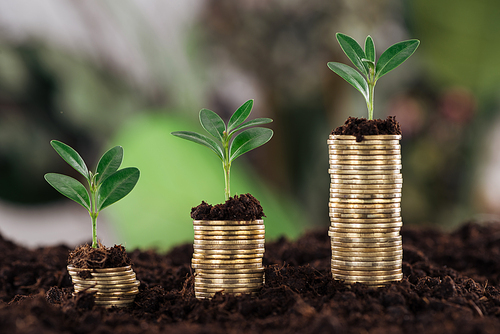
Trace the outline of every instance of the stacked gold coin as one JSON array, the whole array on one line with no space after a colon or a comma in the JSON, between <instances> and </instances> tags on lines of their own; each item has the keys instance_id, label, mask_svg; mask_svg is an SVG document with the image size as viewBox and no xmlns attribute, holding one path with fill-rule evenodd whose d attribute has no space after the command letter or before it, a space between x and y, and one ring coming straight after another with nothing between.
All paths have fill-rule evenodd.
<instances>
[{"instance_id":1,"label":"stacked gold coin","mask_svg":"<svg viewBox=\"0 0 500 334\"><path fill-rule=\"evenodd\" d=\"M400 202L402 185L400 135L377 135L365 136L362 142L356 142L356 136L338 135L331 135L328 141L331 184L330 190L329 211L331 225L329 231L332 253L331 265L333 278L350 283L358 282L373 286L382 286L390 282L402 279L402 240L400 234L402 223Z\"/></svg>"},{"instance_id":2,"label":"stacked gold coin","mask_svg":"<svg viewBox=\"0 0 500 334\"><path fill-rule=\"evenodd\" d=\"M264 268L262 264L262 259L264 254L265 236L265 231L263 220L247 221L222 221L194 220L194 252L192 262L192 266L195 271L195 294L198 299L211 298L217 292L221 291L226 294L234 294L255 293L262 287L264 280Z\"/></svg>"},{"instance_id":3,"label":"stacked gold coin","mask_svg":"<svg viewBox=\"0 0 500 334\"><path fill-rule=\"evenodd\" d=\"M140 282L136 279L136 275L130 266L100 269L83 269L68 265L67 268L71 276L74 286L75 294L82 291L95 292L95 304L106 307L125 307L131 305L139 291L138 289Z\"/></svg>"}]
</instances>

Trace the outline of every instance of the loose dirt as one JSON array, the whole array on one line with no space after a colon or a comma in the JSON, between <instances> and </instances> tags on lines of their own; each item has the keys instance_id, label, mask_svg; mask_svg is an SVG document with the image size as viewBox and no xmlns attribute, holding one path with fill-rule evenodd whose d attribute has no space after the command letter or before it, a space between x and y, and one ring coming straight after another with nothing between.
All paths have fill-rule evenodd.
<instances>
[{"instance_id":1,"label":"loose dirt","mask_svg":"<svg viewBox=\"0 0 500 334\"><path fill-rule=\"evenodd\" d=\"M127 309L103 309L93 305L91 296L85 294L73 297L70 279L65 267L70 249L64 246L50 247L29 250L0 238L0 333L149 333L352 333L499 333L500 322L500 224L481 225L470 223L450 234L428 229L403 228L404 255L403 264L404 280L386 287L374 289L359 284L345 285L330 278L330 243L326 229L308 233L293 243L283 238L266 244L265 265L265 285L256 297L218 295L212 300L198 300L194 298L192 271L190 266L193 245L187 244L176 248L167 254L160 254L152 250L129 252L134 270L141 282L140 291L133 306Z\"/></svg>"}]
</instances>

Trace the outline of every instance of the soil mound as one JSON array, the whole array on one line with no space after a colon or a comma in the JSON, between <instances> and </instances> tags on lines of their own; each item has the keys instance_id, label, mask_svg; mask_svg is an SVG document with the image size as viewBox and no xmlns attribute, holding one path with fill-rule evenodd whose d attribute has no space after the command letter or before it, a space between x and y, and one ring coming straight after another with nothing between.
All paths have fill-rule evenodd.
<instances>
[{"instance_id":1,"label":"soil mound","mask_svg":"<svg viewBox=\"0 0 500 334\"><path fill-rule=\"evenodd\" d=\"M349 117L342 126L338 127L332 131L331 135L352 135L356 136L356 141L361 143L364 135L402 135L401 129L399 124L396 120L395 116L388 116L386 120L379 119L369 120L363 118Z\"/></svg>"},{"instance_id":2,"label":"soil mound","mask_svg":"<svg viewBox=\"0 0 500 334\"><path fill-rule=\"evenodd\" d=\"M248 221L260 219L265 216L263 209L258 200L250 194L236 195L228 199L225 203L213 206L203 201L201 204L191 209L191 217L195 220L241 220Z\"/></svg>"}]
</instances>

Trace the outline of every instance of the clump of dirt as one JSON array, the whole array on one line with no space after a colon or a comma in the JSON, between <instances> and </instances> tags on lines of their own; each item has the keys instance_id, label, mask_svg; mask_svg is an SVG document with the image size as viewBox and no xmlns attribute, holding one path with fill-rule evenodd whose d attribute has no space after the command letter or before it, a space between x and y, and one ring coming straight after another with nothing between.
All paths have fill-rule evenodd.
<instances>
[{"instance_id":1,"label":"clump of dirt","mask_svg":"<svg viewBox=\"0 0 500 334\"><path fill-rule=\"evenodd\" d=\"M108 248L99 243L99 247L93 248L88 244L83 245L78 247L69 253L68 264L77 268L88 269L113 268L127 266L131 264L130 258L128 256L124 247L120 245L116 245L113 247Z\"/></svg>"},{"instance_id":2,"label":"clump of dirt","mask_svg":"<svg viewBox=\"0 0 500 334\"><path fill-rule=\"evenodd\" d=\"M349 117L342 126L338 127L332 131L331 135L352 135L356 136L356 141L361 142L365 135L402 135L400 124L396 120L395 116L388 116L386 120L379 119L369 120L363 118Z\"/></svg>"},{"instance_id":3,"label":"clump of dirt","mask_svg":"<svg viewBox=\"0 0 500 334\"><path fill-rule=\"evenodd\" d=\"M260 219L265 216L263 209L258 200L250 194L248 192L247 194L237 195L228 199L225 203L213 206L203 201L201 204L191 209L191 217L195 220L239 220L250 221Z\"/></svg>"}]
</instances>

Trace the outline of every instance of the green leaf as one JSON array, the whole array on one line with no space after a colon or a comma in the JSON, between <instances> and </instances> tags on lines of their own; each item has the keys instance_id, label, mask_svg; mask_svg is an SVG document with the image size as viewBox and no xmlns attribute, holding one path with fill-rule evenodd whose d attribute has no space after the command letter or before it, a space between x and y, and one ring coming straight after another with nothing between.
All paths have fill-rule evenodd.
<instances>
[{"instance_id":1,"label":"green leaf","mask_svg":"<svg viewBox=\"0 0 500 334\"><path fill-rule=\"evenodd\" d=\"M241 155L264 144L270 140L273 134L273 130L266 128L262 128L258 127L245 130L237 135L232 142L230 148L230 161L232 161Z\"/></svg>"},{"instance_id":2,"label":"green leaf","mask_svg":"<svg viewBox=\"0 0 500 334\"><path fill-rule=\"evenodd\" d=\"M226 129L224 121L214 112L210 110L206 109L201 109L199 115L200 122L204 129L213 136L218 139L222 141L223 133Z\"/></svg>"},{"instance_id":3,"label":"green leaf","mask_svg":"<svg viewBox=\"0 0 500 334\"><path fill-rule=\"evenodd\" d=\"M376 73L375 80L377 80L381 77L386 74L400 65L406 60L414 53L418 46L420 42L414 39L412 40L402 41L391 46L381 55L376 65Z\"/></svg>"},{"instance_id":4,"label":"green leaf","mask_svg":"<svg viewBox=\"0 0 500 334\"><path fill-rule=\"evenodd\" d=\"M118 170L122 162L123 158L123 148L120 146L115 146L106 152L101 158L98 163L96 171L97 172L96 179L96 183L99 184L112 174Z\"/></svg>"},{"instance_id":5,"label":"green leaf","mask_svg":"<svg viewBox=\"0 0 500 334\"><path fill-rule=\"evenodd\" d=\"M139 169L133 167L129 167L117 171L104 180L98 191L97 202L97 212L118 201L127 195L135 187L140 175Z\"/></svg>"},{"instance_id":6,"label":"green leaf","mask_svg":"<svg viewBox=\"0 0 500 334\"><path fill-rule=\"evenodd\" d=\"M374 43L372 38L370 37L372 36L367 36L366 40L365 41L365 51L366 59L370 60L371 62L375 62L376 56Z\"/></svg>"},{"instance_id":7,"label":"green leaf","mask_svg":"<svg viewBox=\"0 0 500 334\"><path fill-rule=\"evenodd\" d=\"M229 121L228 124L227 132L229 133L231 132L242 123L247 119L252 110L254 101L252 99L247 101L243 104L234 112Z\"/></svg>"},{"instance_id":8,"label":"green leaf","mask_svg":"<svg viewBox=\"0 0 500 334\"><path fill-rule=\"evenodd\" d=\"M336 36L339 43L342 49L347 56L358 69L366 76L368 76L368 69L366 65L362 61L363 58L367 58L364 51L358 43L351 37L341 33L337 33Z\"/></svg>"},{"instance_id":9,"label":"green leaf","mask_svg":"<svg viewBox=\"0 0 500 334\"><path fill-rule=\"evenodd\" d=\"M358 72L352 68L344 64L339 63L335 62L330 62L326 65L333 71L344 79L353 86L359 91L360 91L366 100L368 101L368 85L364 77Z\"/></svg>"},{"instance_id":10,"label":"green leaf","mask_svg":"<svg viewBox=\"0 0 500 334\"><path fill-rule=\"evenodd\" d=\"M68 145L56 140L52 140L50 143L55 150L67 163L81 174L90 182L90 177L88 169L84 161L78 153L72 148Z\"/></svg>"},{"instance_id":11,"label":"green leaf","mask_svg":"<svg viewBox=\"0 0 500 334\"><path fill-rule=\"evenodd\" d=\"M240 125L232 131L231 132L230 134L248 127L258 125L267 124L273 122L273 120L269 118L258 118L246 122Z\"/></svg>"},{"instance_id":12,"label":"green leaf","mask_svg":"<svg viewBox=\"0 0 500 334\"><path fill-rule=\"evenodd\" d=\"M200 144L209 148L216 153L218 157L222 160L223 160L223 151L219 144L213 140L206 136L194 132L188 131L177 131L171 133L172 135L194 142Z\"/></svg>"},{"instance_id":13,"label":"green leaf","mask_svg":"<svg viewBox=\"0 0 500 334\"><path fill-rule=\"evenodd\" d=\"M47 173L44 177L47 182L59 192L65 196L76 202L84 207L90 212L90 200L89 195L86 189L80 182L73 178L65 175L54 173Z\"/></svg>"}]
</instances>

